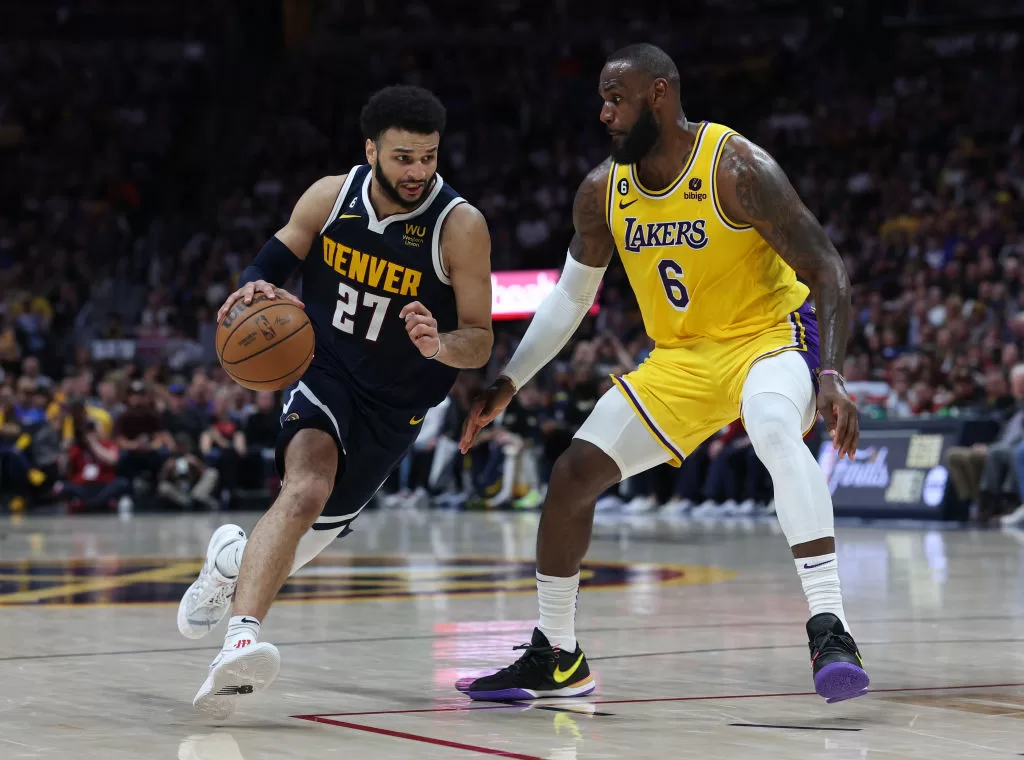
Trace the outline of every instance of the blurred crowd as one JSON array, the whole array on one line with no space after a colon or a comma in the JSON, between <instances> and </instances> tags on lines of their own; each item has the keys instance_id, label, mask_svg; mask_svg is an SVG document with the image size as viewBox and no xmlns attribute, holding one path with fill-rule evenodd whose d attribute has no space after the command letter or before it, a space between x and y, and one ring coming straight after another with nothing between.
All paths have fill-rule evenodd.
<instances>
[{"instance_id":1,"label":"blurred crowd","mask_svg":"<svg viewBox=\"0 0 1024 760\"><path fill-rule=\"evenodd\" d=\"M683 101L689 117L727 122L774 153L845 259L854 283L854 318L845 375L863 413L874 418L986 414L1011 418L1019 406L1009 378L1024 349L1024 168L1020 38L1014 30L969 19L920 27L836 30L834 19L736 11L737 2L706 2L687 12L644 0L616 23L597 11L582 19L572 4L510 0L484 12L474 4L323 3L313 25L246 78L224 63L228 34L179 33L181 39L3 43L0 52L0 148L9 170L0 174L0 491L34 502L65 501L82 508L159 501L202 507L247 505L247 494L273 492L272 449L279 398L248 393L229 382L215 364L213 315L249 259L283 222L300 192L322 174L342 172L364 159L357 112L373 88L400 80L432 87L450 109L440 172L489 219L495 270L558 267L572 232L569 208L577 182L606 151L595 87L603 57L623 43L645 38L661 45L681 63ZM612 264L600 296L601 312L586 321L563 354L526 389L468 460L452 449L472 392L504 365L525 325L501 323L490 365L482 373L464 373L448 401L428 417L412 455L386 488L391 504L443 499L485 506L536 506L550 466L609 383L606 376L638 366L651 348L621 268ZM627 502L631 511L715 509L746 513L770 502L770 484L738 422L720 432L678 470L658 470L608 495L605 505ZM414 18L421 33L398 44L397 16ZM872 55L866 59L855 35L871 32ZM978 2L973 10L1003 11L1005 4ZM927 4L901 3L909 20ZM600 1L591 9L617 13L620 6Z\"/></svg>"}]
</instances>

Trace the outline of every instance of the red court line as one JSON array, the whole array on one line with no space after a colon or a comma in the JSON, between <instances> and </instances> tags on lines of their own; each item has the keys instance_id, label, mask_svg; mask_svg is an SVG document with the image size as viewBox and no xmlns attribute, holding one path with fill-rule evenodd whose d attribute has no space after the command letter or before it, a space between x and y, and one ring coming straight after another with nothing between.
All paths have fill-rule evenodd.
<instances>
[{"instance_id":1,"label":"red court line","mask_svg":"<svg viewBox=\"0 0 1024 760\"><path fill-rule=\"evenodd\" d=\"M448 741L421 735L387 729L378 728L361 724L340 721L320 716L293 716L301 719L378 734L395 738L405 739L429 744L508 758L515 760L545 760L537 756L520 754L491 748Z\"/></svg>"},{"instance_id":2,"label":"red court line","mask_svg":"<svg viewBox=\"0 0 1024 760\"><path fill-rule=\"evenodd\" d=\"M298 719L313 720L328 717L354 717L358 716L456 712L520 708L527 707L525 703L499 703L479 707L461 706L453 707L354 712L291 716ZM680 697L606 700L589 700L586 704L627 704L726 700L756 698L777 698L811 696L816 696L815 692L798 692L790 693L748 694ZM877 689L869 690L868 694L893 693L944 690L961 690L1024 687L1024 683L1003 683L948 686Z\"/></svg>"}]
</instances>

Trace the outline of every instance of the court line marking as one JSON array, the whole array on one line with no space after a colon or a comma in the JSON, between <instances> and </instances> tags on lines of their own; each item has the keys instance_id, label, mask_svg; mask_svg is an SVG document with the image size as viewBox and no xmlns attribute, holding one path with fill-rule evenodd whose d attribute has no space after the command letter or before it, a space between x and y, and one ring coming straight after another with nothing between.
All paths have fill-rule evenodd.
<instances>
[{"instance_id":1,"label":"court line marking","mask_svg":"<svg viewBox=\"0 0 1024 760\"><path fill-rule=\"evenodd\" d=\"M184 568L192 567L195 563L191 561L179 562L167 566L121 575L99 577L91 576L80 576L80 581L41 588L4 594L0 594L0 606L28 606L43 599L109 590L144 582L166 582L174 579L183 572Z\"/></svg>"},{"instance_id":2,"label":"court line marking","mask_svg":"<svg viewBox=\"0 0 1024 760\"><path fill-rule=\"evenodd\" d=\"M506 631L467 632L463 631L442 634L381 637L347 638L282 642L274 643L278 647L328 645L410 641L441 641L457 639L505 638ZM164 654L211 651L213 644L196 646L147 649L19 655L0 657L0 662L7 662L72 658ZM782 645L725 648L700 649L590 657L588 661L595 661L660 656L766 650L805 649L805 644L780 644ZM1024 642L1024 639L970 639L966 640L930 641L915 640L905 641L863 641L861 645L880 646L934 644L1013 643ZM613 632L628 632L638 630L708 628L724 627L729 624L668 626L579 629L576 633ZM33 607L20 607L24 609L46 610L53 608L52 604ZM769 623L768 625L785 625L780 623ZM755 627L757 623L744 625Z\"/></svg>"},{"instance_id":3,"label":"court line marking","mask_svg":"<svg viewBox=\"0 0 1024 760\"><path fill-rule=\"evenodd\" d=\"M544 758L475 745L465 744L422 735L342 721L335 720L314 715L308 716L293 716L308 721L373 733L394 738L404 739L428 744L518 760L544 760Z\"/></svg>"},{"instance_id":4,"label":"court line marking","mask_svg":"<svg viewBox=\"0 0 1024 760\"><path fill-rule=\"evenodd\" d=\"M738 576L736 571L714 566L608 560L585 564L583 570L592 572L603 567L620 569L645 568L677 573L677 577L597 583L585 585L586 591L610 591L633 588L697 585L732 581ZM430 555L413 555L413 565L407 555L358 555L354 559L390 560L390 564L343 565L344 560L354 558L343 556L320 557L310 567L350 567L364 572L378 570L381 575L389 575L407 584L416 579L415 572L421 570L441 572L448 568L458 572L469 568L460 568L458 563L491 564L511 569L519 565L535 565L535 558L519 558L490 555L461 555L445 558L452 565L433 567L415 564L416 556L423 556L425 563ZM153 571L161 574L153 580L187 582L202 565L204 558L160 557L122 557L118 555L103 555L95 558L65 558L48 562L39 560L38 564L91 568L102 565L156 564L167 561L168 566L143 571L142 576ZM420 592L407 591L399 594L366 595L330 597L301 597L301 591L295 590L296 598L280 598L277 603L346 603L370 601L409 601L414 599L450 596L454 598L492 597L497 594L517 595L535 593L531 576L528 588L483 588L479 591L459 591L449 594L443 589ZM42 594L55 588L47 587L0 597L0 607L34 606L38 598L60 596L67 592ZM95 589L85 585L78 593L87 593L145 581L145 577L132 579L140 573L106 576L79 576L85 579L105 584ZM83 603L57 603L44 605L51 608L78 608L122 606L177 606L177 599L157 602ZM0 562L0 570L17 565L21 569L38 561L21 559ZM182 578L162 577L164 571L176 567L181 568ZM318 585L316 576L312 574L306 581L307 585ZM344 580L350 577L341 570L335 579ZM302 586L302 575L289 579ZM405 569L406 573L396 572L396 568ZM114 579L121 579L122 583L115 584Z\"/></svg>"},{"instance_id":5,"label":"court line marking","mask_svg":"<svg viewBox=\"0 0 1024 760\"><path fill-rule=\"evenodd\" d=\"M815 692L794 692L788 693L749 694L630 699L596 700L587 701L586 704L604 705L617 704L638 704L766 698L778 698L818 696ZM320 714L312 715L296 715L290 717L308 720L315 717L350 717L376 715L392 715L422 713L463 712L481 710L509 709L515 707L522 707L521 703L496 703L479 707L461 706L450 707ZM868 695L874 694L931 691L941 691L1024 687L1024 682L1019 683L985 684L924 687L893 688L869 690Z\"/></svg>"},{"instance_id":6,"label":"court line marking","mask_svg":"<svg viewBox=\"0 0 1024 760\"><path fill-rule=\"evenodd\" d=\"M781 725L763 724L738 723L731 723L727 726L738 727L747 727L777 729L802 730L821 731L858 732L864 730L859 728L822 727L808 726Z\"/></svg>"},{"instance_id":7,"label":"court line marking","mask_svg":"<svg viewBox=\"0 0 1024 760\"><path fill-rule=\"evenodd\" d=\"M591 662L624 659L693 654L718 653L737 651L755 651L764 650L801 649L805 648L807 644L783 644L732 648L712 648L624 654L598 656L587 658ZM892 646L922 644L940 644L945 645L973 643L1019 643L1024 642L1024 638L1002 638L998 639L981 639L933 640L923 641L919 640L899 641L863 641L857 646Z\"/></svg>"}]
</instances>

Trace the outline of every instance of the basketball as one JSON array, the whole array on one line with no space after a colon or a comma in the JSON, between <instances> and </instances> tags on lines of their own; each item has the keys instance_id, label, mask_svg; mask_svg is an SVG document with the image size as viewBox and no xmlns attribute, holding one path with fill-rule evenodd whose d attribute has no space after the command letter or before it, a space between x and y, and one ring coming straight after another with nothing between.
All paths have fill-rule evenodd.
<instances>
[{"instance_id":1,"label":"basketball","mask_svg":"<svg viewBox=\"0 0 1024 760\"><path fill-rule=\"evenodd\" d=\"M271 300L258 293L248 305L242 299L234 305L218 327L215 341L218 360L223 368L238 385L253 390L280 390L294 382L305 372L313 357L315 342L313 328L304 310L289 301Z\"/></svg>"}]
</instances>

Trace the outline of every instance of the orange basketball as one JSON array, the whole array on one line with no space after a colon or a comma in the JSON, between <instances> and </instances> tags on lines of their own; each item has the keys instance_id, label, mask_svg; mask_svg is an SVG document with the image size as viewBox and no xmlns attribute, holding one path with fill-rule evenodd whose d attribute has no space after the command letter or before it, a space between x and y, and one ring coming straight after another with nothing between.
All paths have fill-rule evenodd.
<instances>
[{"instance_id":1,"label":"orange basketball","mask_svg":"<svg viewBox=\"0 0 1024 760\"><path fill-rule=\"evenodd\" d=\"M218 327L215 341L218 360L226 372L239 384L251 390L280 390L294 382L305 372L313 357L315 341L312 325L304 311L292 303L280 300L271 300L262 295L256 295L249 305L240 300L232 308Z\"/></svg>"}]
</instances>

